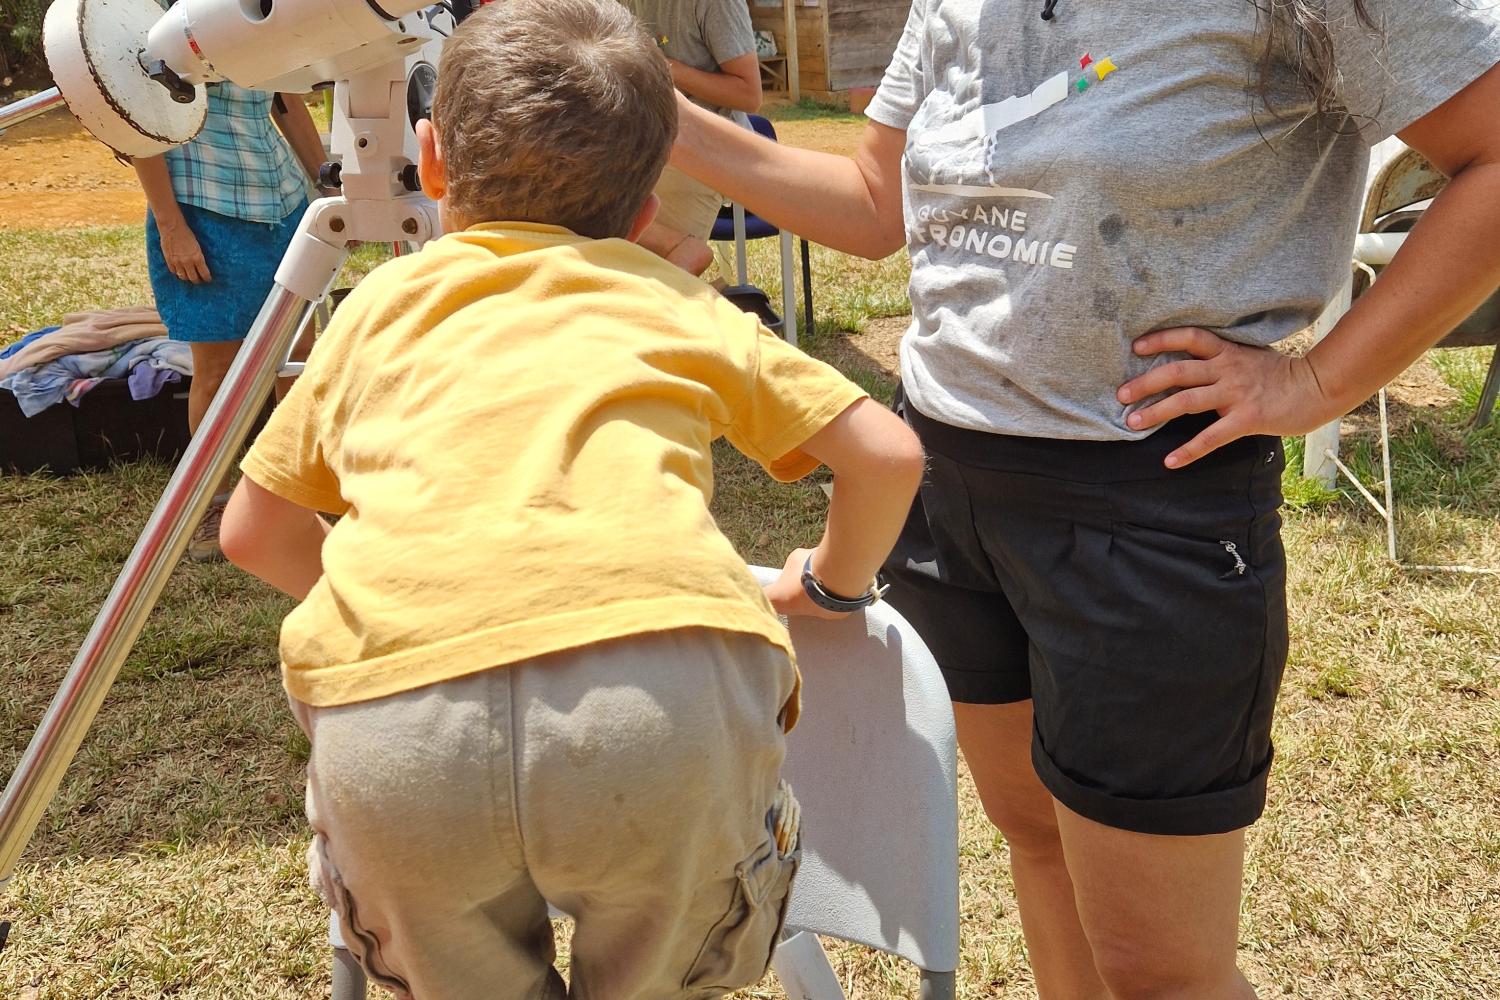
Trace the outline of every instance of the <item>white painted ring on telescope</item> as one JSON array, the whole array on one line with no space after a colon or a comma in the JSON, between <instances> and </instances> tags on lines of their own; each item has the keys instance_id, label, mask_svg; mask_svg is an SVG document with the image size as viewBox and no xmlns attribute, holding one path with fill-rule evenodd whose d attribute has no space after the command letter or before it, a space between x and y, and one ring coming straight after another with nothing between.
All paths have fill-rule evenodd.
<instances>
[{"instance_id":1,"label":"white painted ring on telescope","mask_svg":"<svg viewBox=\"0 0 1500 1000\"><path fill-rule=\"evenodd\" d=\"M203 128L208 101L203 87L197 87L192 103L178 104L165 87L148 77L139 60L149 31L164 12L154 0L55 0L45 16L43 38L48 67L70 111L91 134L117 152L130 157L158 155L193 138Z\"/></svg>"}]
</instances>

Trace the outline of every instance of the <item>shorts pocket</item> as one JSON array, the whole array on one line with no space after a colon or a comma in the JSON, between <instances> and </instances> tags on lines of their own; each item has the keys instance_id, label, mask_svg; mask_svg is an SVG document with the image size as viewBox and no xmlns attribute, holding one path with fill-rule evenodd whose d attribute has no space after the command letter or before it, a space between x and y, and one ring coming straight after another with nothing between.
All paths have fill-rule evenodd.
<instances>
[{"instance_id":1,"label":"shorts pocket","mask_svg":"<svg viewBox=\"0 0 1500 1000\"><path fill-rule=\"evenodd\" d=\"M1170 553L1180 560L1193 561L1203 568L1205 576L1213 575L1223 582L1246 577L1254 567L1251 562L1256 554L1243 527L1238 525L1218 533L1222 537L1208 538L1168 528L1121 522L1111 524L1111 535L1116 543L1138 543L1155 551Z\"/></svg>"},{"instance_id":2,"label":"shorts pocket","mask_svg":"<svg viewBox=\"0 0 1500 1000\"><path fill-rule=\"evenodd\" d=\"M388 990L399 1000L413 1000L408 984L388 969L381 955L378 939L364 927L360 920L357 906L338 871L328 858L325 839L319 834L314 836L308 852L310 882L328 907L338 915L346 949L354 956L370 981Z\"/></svg>"},{"instance_id":3,"label":"shorts pocket","mask_svg":"<svg viewBox=\"0 0 1500 1000\"><path fill-rule=\"evenodd\" d=\"M765 975L785 921L793 878L800 863L800 845L787 855L778 852L773 832L768 836L751 856L736 866L736 882L729 909L709 933L684 981L684 988L702 996L714 996L753 985Z\"/></svg>"}]
</instances>

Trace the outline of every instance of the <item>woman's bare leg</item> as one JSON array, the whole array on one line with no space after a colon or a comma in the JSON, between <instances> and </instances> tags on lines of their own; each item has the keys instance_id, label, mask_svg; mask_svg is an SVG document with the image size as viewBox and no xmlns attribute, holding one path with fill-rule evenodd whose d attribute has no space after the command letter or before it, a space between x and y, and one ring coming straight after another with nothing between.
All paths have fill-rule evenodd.
<instances>
[{"instance_id":1,"label":"woman's bare leg","mask_svg":"<svg viewBox=\"0 0 1500 1000\"><path fill-rule=\"evenodd\" d=\"M240 348L241 341L221 342L190 342L193 365L193 377L189 389L188 412L189 432L195 434Z\"/></svg>"},{"instance_id":2,"label":"woman's bare leg","mask_svg":"<svg viewBox=\"0 0 1500 1000\"><path fill-rule=\"evenodd\" d=\"M954 705L960 743L987 814L1007 840L1023 932L1040 1000L1104 1000L1108 995L1095 967L1093 955L1075 907L1074 892L1059 833L1053 798L1037 777L1031 759L1032 705L1030 701L1004 705Z\"/></svg>"},{"instance_id":3,"label":"woman's bare leg","mask_svg":"<svg viewBox=\"0 0 1500 1000\"><path fill-rule=\"evenodd\" d=\"M1244 832L1194 837L1145 835L1103 826L1056 804L1058 828L1077 900L1077 912L1092 948L1096 966L1115 1000L1253 1000L1256 994L1237 968L1236 956L1244 847Z\"/></svg>"},{"instance_id":4,"label":"woman's bare leg","mask_svg":"<svg viewBox=\"0 0 1500 1000\"><path fill-rule=\"evenodd\" d=\"M240 348L241 341L226 341L222 342L190 342L193 365L193 377L189 388L188 411L188 424L190 433L195 435ZM230 484L228 476L219 485L220 494L229 490Z\"/></svg>"}]
</instances>

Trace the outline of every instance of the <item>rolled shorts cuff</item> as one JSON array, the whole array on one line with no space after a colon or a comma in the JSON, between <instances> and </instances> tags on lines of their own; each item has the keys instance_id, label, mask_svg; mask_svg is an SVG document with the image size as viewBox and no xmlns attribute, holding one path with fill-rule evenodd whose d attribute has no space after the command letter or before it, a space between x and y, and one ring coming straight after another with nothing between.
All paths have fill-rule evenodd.
<instances>
[{"instance_id":1,"label":"rolled shorts cuff","mask_svg":"<svg viewBox=\"0 0 1500 1000\"><path fill-rule=\"evenodd\" d=\"M1170 836L1201 836L1229 833L1252 825L1264 812L1271 758L1244 784L1230 788L1176 798L1152 799L1125 797L1082 784L1064 774L1035 738L1032 745L1033 764L1040 780L1056 799L1072 811L1104 826L1144 834Z\"/></svg>"},{"instance_id":2,"label":"rolled shorts cuff","mask_svg":"<svg viewBox=\"0 0 1500 1000\"><path fill-rule=\"evenodd\" d=\"M1013 704L1031 699L1032 693L1029 673L1025 671L1005 672L983 669L975 670L953 669L940 665L940 669L945 681L951 700L961 704L984 705Z\"/></svg>"}]
</instances>

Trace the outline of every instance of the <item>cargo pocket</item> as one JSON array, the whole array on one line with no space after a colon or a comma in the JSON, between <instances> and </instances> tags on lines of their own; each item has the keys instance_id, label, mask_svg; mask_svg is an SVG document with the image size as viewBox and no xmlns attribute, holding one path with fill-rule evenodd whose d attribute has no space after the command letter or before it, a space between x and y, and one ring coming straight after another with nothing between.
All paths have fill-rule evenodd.
<instances>
[{"instance_id":1,"label":"cargo pocket","mask_svg":"<svg viewBox=\"0 0 1500 1000\"><path fill-rule=\"evenodd\" d=\"M356 903L343 882L342 877L327 855L325 838L315 835L308 851L310 882L327 906L338 915L346 949L354 956L370 981L393 993L398 1000L413 1000L408 984L389 970L382 961L378 939L361 924Z\"/></svg>"},{"instance_id":2,"label":"cargo pocket","mask_svg":"<svg viewBox=\"0 0 1500 1000\"><path fill-rule=\"evenodd\" d=\"M709 933L684 981L684 987L696 996L711 997L753 985L765 975L785 921L793 879L800 862L800 841L794 841L792 852L784 855L777 850L773 818L768 826L768 835L752 856L736 866L736 884L729 909Z\"/></svg>"}]
</instances>

